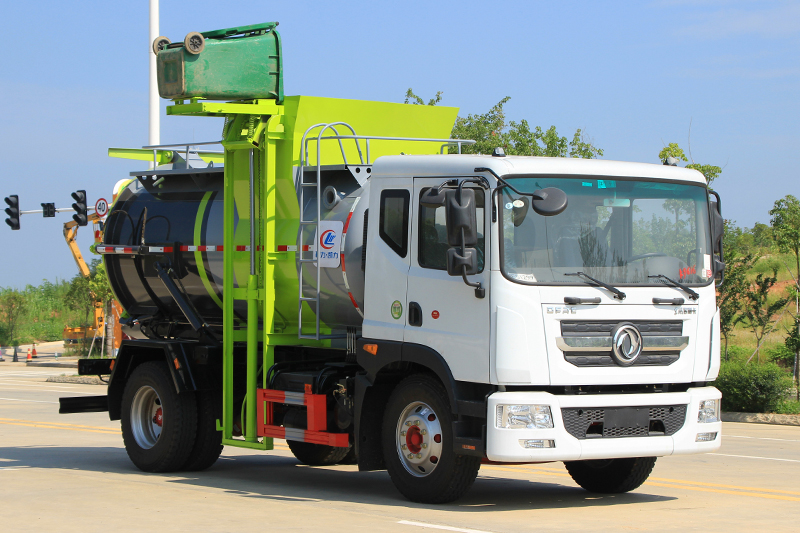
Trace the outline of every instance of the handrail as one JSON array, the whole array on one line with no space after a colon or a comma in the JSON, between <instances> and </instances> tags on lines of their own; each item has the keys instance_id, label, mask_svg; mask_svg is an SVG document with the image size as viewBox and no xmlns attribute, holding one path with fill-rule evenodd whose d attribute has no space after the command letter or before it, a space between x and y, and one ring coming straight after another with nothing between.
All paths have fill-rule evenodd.
<instances>
[{"instance_id":1,"label":"handrail","mask_svg":"<svg viewBox=\"0 0 800 533\"><path fill-rule=\"evenodd\" d=\"M157 168L157 150L165 148L186 148L185 153L185 159L188 167L189 153L190 153L189 146L201 146L222 144L222 140L219 141L213 141L172 144L153 145L143 146L142 149L149 149L153 150L153 168ZM224 154L224 151L202 151L205 153L209 153ZM199 155L199 151L195 149L192 152Z\"/></svg>"}]
</instances>

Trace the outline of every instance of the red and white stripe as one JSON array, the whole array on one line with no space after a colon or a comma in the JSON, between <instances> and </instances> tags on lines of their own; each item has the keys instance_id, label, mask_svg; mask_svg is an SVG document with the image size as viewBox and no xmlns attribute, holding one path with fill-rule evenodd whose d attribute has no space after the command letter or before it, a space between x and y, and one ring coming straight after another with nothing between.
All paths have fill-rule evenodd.
<instances>
[{"instance_id":1,"label":"red and white stripe","mask_svg":"<svg viewBox=\"0 0 800 533\"><path fill-rule=\"evenodd\" d=\"M173 246L136 246L130 247L106 245L100 245L95 248L98 253L103 254L135 254L141 251L152 253L171 253L175 250ZM184 252L220 252L224 251L224 246L203 245L199 246L185 246L180 246L179 251ZM278 252L296 252L299 248L295 245L280 245L276 247ZM237 245L234 251L241 252L250 252L250 245ZM317 248L313 245L302 245L302 252L314 251ZM264 251L264 246L257 246L257 251Z\"/></svg>"},{"instance_id":2,"label":"red and white stripe","mask_svg":"<svg viewBox=\"0 0 800 533\"><path fill-rule=\"evenodd\" d=\"M358 305L351 291L347 278L345 262L345 245L347 233L352 216L357 205L361 197L357 197L354 202L349 213L343 228L341 244L341 266L344 284L353 305L360 316L364 319L364 314Z\"/></svg>"},{"instance_id":3,"label":"red and white stripe","mask_svg":"<svg viewBox=\"0 0 800 533\"><path fill-rule=\"evenodd\" d=\"M298 246L294 245L280 245L276 248L278 252L298 252ZM315 249L315 245L302 245L302 252L312 251L316 250Z\"/></svg>"},{"instance_id":4,"label":"red and white stripe","mask_svg":"<svg viewBox=\"0 0 800 533\"><path fill-rule=\"evenodd\" d=\"M137 254L141 251L152 253L171 253L175 250L173 246L144 246L146 247L137 246L130 247L120 246L100 245L102 246L96 246L95 250L101 254ZM215 246L180 246L178 251L185 252L193 252L197 251L204 252L220 252L224 251L224 246ZM237 251L249 251L249 246L246 247L237 247ZM241 248L244 250L239 250Z\"/></svg>"}]
</instances>

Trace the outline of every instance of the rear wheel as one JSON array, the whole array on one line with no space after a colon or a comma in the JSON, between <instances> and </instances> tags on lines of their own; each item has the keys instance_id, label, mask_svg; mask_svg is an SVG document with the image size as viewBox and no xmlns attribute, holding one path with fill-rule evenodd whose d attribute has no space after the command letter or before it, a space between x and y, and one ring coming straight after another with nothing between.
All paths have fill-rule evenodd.
<instances>
[{"instance_id":1,"label":"rear wheel","mask_svg":"<svg viewBox=\"0 0 800 533\"><path fill-rule=\"evenodd\" d=\"M166 472L178 470L185 464L192 450L195 439L197 423L197 415L194 392L177 393L166 364L161 362L147 362L137 367L129 379L124 391L122 400L121 427L126 450L133 463L140 469L147 472Z\"/></svg>"},{"instance_id":2,"label":"rear wheel","mask_svg":"<svg viewBox=\"0 0 800 533\"><path fill-rule=\"evenodd\" d=\"M340 463L348 454L351 448L349 447L336 447L289 440L287 443L294 456L302 463L312 466L327 466Z\"/></svg>"},{"instance_id":3,"label":"rear wheel","mask_svg":"<svg viewBox=\"0 0 800 533\"><path fill-rule=\"evenodd\" d=\"M435 378L425 375L417 375L408 378L399 384L390 397L385 413L382 435L383 453L387 469L396 488L408 499L420 503L446 503L458 499L472 486L480 467L480 457L456 455L453 446L452 419L445 389Z\"/></svg>"},{"instance_id":4,"label":"rear wheel","mask_svg":"<svg viewBox=\"0 0 800 533\"><path fill-rule=\"evenodd\" d=\"M575 482L583 488L591 492L611 494L628 492L637 488L643 484L649 476L656 462L655 456L645 458L626 458L602 460L593 460L565 462L567 470Z\"/></svg>"},{"instance_id":5,"label":"rear wheel","mask_svg":"<svg viewBox=\"0 0 800 533\"><path fill-rule=\"evenodd\" d=\"M197 430L194 445L187 461L180 470L187 471L198 471L207 469L214 464L219 457L223 448L222 441L222 433L216 429L216 422L221 416L221 393L214 391L197 391L195 395L197 402Z\"/></svg>"}]
</instances>

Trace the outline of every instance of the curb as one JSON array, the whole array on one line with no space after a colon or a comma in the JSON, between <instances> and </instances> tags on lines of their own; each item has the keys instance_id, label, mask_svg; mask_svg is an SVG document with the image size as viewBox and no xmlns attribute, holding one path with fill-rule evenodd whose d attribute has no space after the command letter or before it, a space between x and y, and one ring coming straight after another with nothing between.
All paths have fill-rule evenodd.
<instances>
[{"instance_id":1,"label":"curb","mask_svg":"<svg viewBox=\"0 0 800 533\"><path fill-rule=\"evenodd\" d=\"M800 415L773 414L767 413L744 413L722 412L722 422L732 422L751 423L779 425L800 426Z\"/></svg>"},{"instance_id":2,"label":"curb","mask_svg":"<svg viewBox=\"0 0 800 533\"><path fill-rule=\"evenodd\" d=\"M59 376L55 377L48 377L45 382L60 383L83 384L92 385L108 385L108 383L103 381L96 377L86 376Z\"/></svg>"},{"instance_id":3,"label":"curb","mask_svg":"<svg viewBox=\"0 0 800 533\"><path fill-rule=\"evenodd\" d=\"M26 366L31 367L45 367L68 368L78 368L77 360L72 362L30 362L26 363Z\"/></svg>"}]
</instances>

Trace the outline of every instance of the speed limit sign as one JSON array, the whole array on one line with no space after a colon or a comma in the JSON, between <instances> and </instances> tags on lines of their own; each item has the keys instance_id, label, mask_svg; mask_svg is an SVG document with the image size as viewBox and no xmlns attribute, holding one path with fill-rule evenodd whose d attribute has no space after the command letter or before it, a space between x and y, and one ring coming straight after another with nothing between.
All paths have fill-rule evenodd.
<instances>
[{"instance_id":1,"label":"speed limit sign","mask_svg":"<svg viewBox=\"0 0 800 533\"><path fill-rule=\"evenodd\" d=\"M108 204L105 198L100 198L95 205L95 212L98 216L103 217L108 214Z\"/></svg>"}]
</instances>

